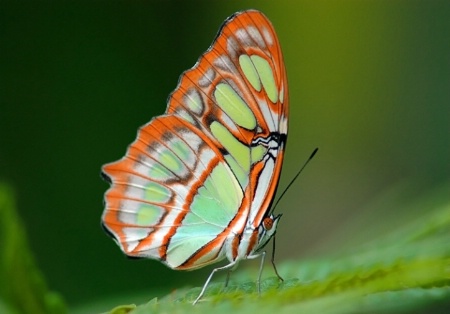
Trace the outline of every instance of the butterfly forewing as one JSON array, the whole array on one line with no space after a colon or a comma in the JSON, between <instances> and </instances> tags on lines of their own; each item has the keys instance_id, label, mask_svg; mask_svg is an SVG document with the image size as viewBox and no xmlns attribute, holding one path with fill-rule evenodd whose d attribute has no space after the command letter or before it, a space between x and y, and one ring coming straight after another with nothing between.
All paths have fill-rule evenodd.
<instances>
[{"instance_id":1,"label":"butterfly forewing","mask_svg":"<svg viewBox=\"0 0 450 314\"><path fill-rule=\"evenodd\" d=\"M242 188L251 200L250 220L255 227L259 225L273 197L281 170L287 130L288 103L286 74L280 47L276 34L271 24L264 15L256 11L249 11L231 16L222 27L215 41L210 48L198 61L196 65L182 75L179 85L169 99L169 106L167 111L193 122L225 152L225 157L239 181ZM268 147L274 147L269 153L274 157L264 161L264 156L268 156Z\"/></svg>"},{"instance_id":2,"label":"butterfly forewing","mask_svg":"<svg viewBox=\"0 0 450 314\"><path fill-rule=\"evenodd\" d=\"M226 241L230 234L239 234L249 224L257 228L267 212L275 192L281 169L287 131L288 100L286 75L278 39L270 23L261 12L247 11L232 15L222 27L211 47L200 58L193 68L183 73L176 88L169 98L165 115L155 118L140 129L136 140L130 146L125 157L118 161L104 166L102 171L112 184L105 196L106 206L102 219L103 224L127 255L159 259L172 268L183 269L195 269L235 254L227 251Z\"/></svg>"}]
</instances>

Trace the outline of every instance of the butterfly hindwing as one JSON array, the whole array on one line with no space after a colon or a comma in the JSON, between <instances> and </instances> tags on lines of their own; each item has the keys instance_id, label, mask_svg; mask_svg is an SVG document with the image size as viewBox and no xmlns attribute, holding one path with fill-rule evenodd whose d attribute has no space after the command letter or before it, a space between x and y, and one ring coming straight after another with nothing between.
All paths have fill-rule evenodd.
<instances>
[{"instance_id":1,"label":"butterfly hindwing","mask_svg":"<svg viewBox=\"0 0 450 314\"><path fill-rule=\"evenodd\" d=\"M159 259L173 268L185 268L183 264L204 246L219 237L219 245L209 245L208 262L213 261L219 254L221 248L220 239L224 239L223 233L232 219L237 213L243 198L243 194L234 176L223 157L211 141L183 119L171 116L162 116L154 119L148 124L142 127L135 142L131 144L125 157L117 162L105 165L102 170L114 184L106 193L106 210L103 217L103 222L111 233L115 236L123 250L129 255ZM201 267L197 264L190 267Z\"/></svg>"}]
</instances>

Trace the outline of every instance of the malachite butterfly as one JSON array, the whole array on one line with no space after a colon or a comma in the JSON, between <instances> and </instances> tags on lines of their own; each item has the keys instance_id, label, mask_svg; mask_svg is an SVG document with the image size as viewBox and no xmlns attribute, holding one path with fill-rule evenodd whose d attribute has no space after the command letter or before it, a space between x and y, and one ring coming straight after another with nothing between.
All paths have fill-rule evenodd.
<instances>
[{"instance_id":1,"label":"malachite butterfly","mask_svg":"<svg viewBox=\"0 0 450 314\"><path fill-rule=\"evenodd\" d=\"M159 260L170 268L180 270L194 270L227 258L229 263L212 271L195 303L201 298L215 270L233 270L241 260L265 256L263 248L275 234L280 215L274 216L270 210L278 184L287 139L288 119L288 90L286 73L279 41L271 23L260 11L250 10L233 14L225 21L210 48L202 55L194 66L182 74L177 87L169 97L165 114L154 118L140 129L136 139L128 148L124 158L103 166L102 175L112 185L105 194L105 209L102 216L102 224L126 255Z\"/></svg>"}]
</instances>

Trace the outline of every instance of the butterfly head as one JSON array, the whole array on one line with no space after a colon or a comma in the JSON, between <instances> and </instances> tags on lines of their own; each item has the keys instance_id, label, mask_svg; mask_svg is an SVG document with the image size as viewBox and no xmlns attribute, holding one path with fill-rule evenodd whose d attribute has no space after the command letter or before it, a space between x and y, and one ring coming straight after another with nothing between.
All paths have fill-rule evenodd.
<instances>
[{"instance_id":1,"label":"butterfly head","mask_svg":"<svg viewBox=\"0 0 450 314\"><path fill-rule=\"evenodd\" d=\"M275 216L271 213L270 215L264 218L259 227L259 240L257 248L255 251L257 252L261 251L275 234L276 233L277 225L281 216L281 214Z\"/></svg>"}]
</instances>

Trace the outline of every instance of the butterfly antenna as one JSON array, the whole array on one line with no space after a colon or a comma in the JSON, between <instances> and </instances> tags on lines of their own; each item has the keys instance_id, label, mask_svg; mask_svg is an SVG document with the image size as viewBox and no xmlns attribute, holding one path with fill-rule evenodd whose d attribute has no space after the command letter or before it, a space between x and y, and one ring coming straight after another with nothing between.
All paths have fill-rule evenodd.
<instances>
[{"instance_id":1,"label":"butterfly antenna","mask_svg":"<svg viewBox=\"0 0 450 314\"><path fill-rule=\"evenodd\" d=\"M275 204L272 208L271 212L273 212L278 204L285 194L289 189L294 182L298 177L302 171L303 171L306 166L313 158L317 152L319 150L316 147L310 156L303 165L297 173L284 190L278 199Z\"/></svg>"}]
</instances>

